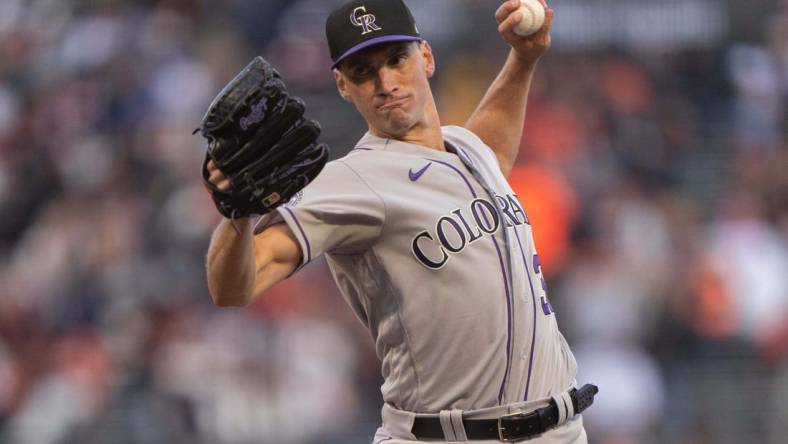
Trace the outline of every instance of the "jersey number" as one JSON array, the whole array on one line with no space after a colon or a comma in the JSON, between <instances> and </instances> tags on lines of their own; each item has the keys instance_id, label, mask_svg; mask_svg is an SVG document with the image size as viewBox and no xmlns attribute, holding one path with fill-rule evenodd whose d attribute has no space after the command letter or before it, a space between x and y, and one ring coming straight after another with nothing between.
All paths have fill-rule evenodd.
<instances>
[{"instance_id":1,"label":"jersey number","mask_svg":"<svg viewBox=\"0 0 788 444\"><path fill-rule=\"evenodd\" d=\"M546 296L547 292L547 284L545 279L541 272L541 269L538 255L536 253L533 257L533 266L535 273L540 275L541 282L542 288L544 291L544 296L540 297L541 306L544 314L549 315L553 313L553 309L551 305Z\"/></svg>"}]
</instances>

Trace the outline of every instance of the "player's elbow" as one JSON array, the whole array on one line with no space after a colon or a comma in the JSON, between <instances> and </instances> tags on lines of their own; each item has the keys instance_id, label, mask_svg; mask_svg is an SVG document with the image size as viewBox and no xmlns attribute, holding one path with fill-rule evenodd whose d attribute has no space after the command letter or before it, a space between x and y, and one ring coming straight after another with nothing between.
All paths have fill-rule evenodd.
<instances>
[{"instance_id":1,"label":"player's elbow","mask_svg":"<svg viewBox=\"0 0 788 444\"><path fill-rule=\"evenodd\" d=\"M508 157L504 155L500 155L496 154L500 169L504 177L508 178L514 166L514 159Z\"/></svg>"},{"instance_id":2,"label":"player's elbow","mask_svg":"<svg viewBox=\"0 0 788 444\"><path fill-rule=\"evenodd\" d=\"M226 308L239 308L247 306L249 303L250 298L242 296L221 296L212 294L212 298L213 302L217 307Z\"/></svg>"},{"instance_id":3,"label":"player's elbow","mask_svg":"<svg viewBox=\"0 0 788 444\"><path fill-rule=\"evenodd\" d=\"M209 292L213 302L217 307L228 308L238 308L247 306L251 301L251 291L247 291L236 289L231 289L219 288L209 285Z\"/></svg>"}]
</instances>

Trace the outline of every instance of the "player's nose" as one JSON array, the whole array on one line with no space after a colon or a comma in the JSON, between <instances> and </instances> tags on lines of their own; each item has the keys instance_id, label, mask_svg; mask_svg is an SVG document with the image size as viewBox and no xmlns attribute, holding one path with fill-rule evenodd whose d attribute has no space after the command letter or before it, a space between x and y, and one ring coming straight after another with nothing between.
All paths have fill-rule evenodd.
<instances>
[{"instance_id":1,"label":"player's nose","mask_svg":"<svg viewBox=\"0 0 788 444\"><path fill-rule=\"evenodd\" d=\"M377 89L379 94L384 95L390 95L398 90L398 82L395 71L386 67L382 67L382 68L378 70L376 82Z\"/></svg>"}]
</instances>

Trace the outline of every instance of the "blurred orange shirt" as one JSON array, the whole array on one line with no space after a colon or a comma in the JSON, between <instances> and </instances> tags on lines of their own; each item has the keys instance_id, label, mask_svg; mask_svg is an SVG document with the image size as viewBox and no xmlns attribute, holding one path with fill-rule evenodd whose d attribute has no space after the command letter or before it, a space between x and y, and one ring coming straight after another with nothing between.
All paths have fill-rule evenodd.
<instances>
[{"instance_id":1,"label":"blurred orange shirt","mask_svg":"<svg viewBox=\"0 0 788 444\"><path fill-rule=\"evenodd\" d=\"M565 264L569 248L570 232L577 210L577 199L576 194L566 179L558 173L538 164L516 164L508 179L511 186L524 206L532 226L534 239L542 268L546 276L550 276L560 271Z\"/></svg>"}]
</instances>

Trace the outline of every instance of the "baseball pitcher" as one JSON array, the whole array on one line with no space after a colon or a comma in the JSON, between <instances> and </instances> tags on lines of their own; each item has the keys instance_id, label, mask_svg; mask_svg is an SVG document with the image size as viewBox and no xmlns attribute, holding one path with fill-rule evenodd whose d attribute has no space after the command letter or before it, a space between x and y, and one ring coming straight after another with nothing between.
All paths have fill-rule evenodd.
<instances>
[{"instance_id":1,"label":"baseball pitcher","mask_svg":"<svg viewBox=\"0 0 788 444\"><path fill-rule=\"evenodd\" d=\"M526 38L512 32L522 19L519 0L507 0L495 12L499 33L512 49L503 67L465 126L442 126L429 82L437 68L430 45L420 37L414 18L402 0L352 0L335 9L326 20L326 33L338 93L364 117L369 129L346 157L327 163L327 148L318 142L319 126L303 117L304 103L288 95L281 77L259 57L231 82L210 106L201 130L210 143L202 174L220 212L225 216L213 235L207 259L208 284L214 302L220 306L245 306L322 254L347 303L372 334L384 378L382 420L373 443L454 442L487 443L521 441L540 443L586 443L581 412L593 402L594 385L577 388L575 359L560 331L546 293L528 215L506 179L518 154L529 88L537 62L549 47L553 11L547 8L543 27Z\"/></svg>"}]
</instances>

